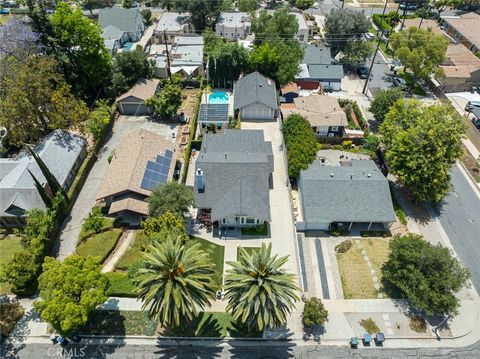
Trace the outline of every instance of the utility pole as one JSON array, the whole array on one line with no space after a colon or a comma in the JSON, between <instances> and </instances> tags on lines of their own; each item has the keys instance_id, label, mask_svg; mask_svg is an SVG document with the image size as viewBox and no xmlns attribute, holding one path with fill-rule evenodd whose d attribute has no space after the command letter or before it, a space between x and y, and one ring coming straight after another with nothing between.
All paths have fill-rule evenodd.
<instances>
[{"instance_id":1,"label":"utility pole","mask_svg":"<svg viewBox=\"0 0 480 359\"><path fill-rule=\"evenodd\" d=\"M381 42L380 35L384 33L377 34L377 36L378 36L376 49L372 59L372 61L370 65L368 75L363 88L362 93L365 95L368 87L368 82L369 82L374 63L375 60L379 50L380 40ZM385 4L383 9L382 16L382 18L385 14L388 3L388 0L385 0Z\"/></svg>"},{"instance_id":2,"label":"utility pole","mask_svg":"<svg viewBox=\"0 0 480 359\"><path fill-rule=\"evenodd\" d=\"M166 30L164 30L164 39L166 51L167 65L167 74L171 82L172 78L171 75L170 62L168 46L167 39Z\"/></svg>"}]
</instances>

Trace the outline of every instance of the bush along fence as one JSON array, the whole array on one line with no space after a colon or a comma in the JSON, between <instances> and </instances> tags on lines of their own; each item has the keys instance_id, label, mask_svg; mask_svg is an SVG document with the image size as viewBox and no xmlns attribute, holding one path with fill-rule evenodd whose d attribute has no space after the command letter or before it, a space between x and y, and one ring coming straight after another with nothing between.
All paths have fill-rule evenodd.
<instances>
[{"instance_id":1,"label":"bush along fence","mask_svg":"<svg viewBox=\"0 0 480 359\"><path fill-rule=\"evenodd\" d=\"M184 185L186 182L190 162L191 152L193 147L192 142L195 138L197 128L197 124L199 109L201 101L203 90L203 81L201 81L200 86L200 90L197 96L197 100L195 110L194 116L190 125L191 129L190 130L189 140L185 150L181 181Z\"/></svg>"},{"instance_id":2,"label":"bush along fence","mask_svg":"<svg viewBox=\"0 0 480 359\"><path fill-rule=\"evenodd\" d=\"M368 126L362 111L356 101L347 99L339 99L338 101L341 107L343 108L347 106L347 105L351 105L352 107L353 113L349 116L354 117L353 120L358 123L358 124L362 130L366 130ZM347 112L347 116L348 118L348 114Z\"/></svg>"}]
</instances>

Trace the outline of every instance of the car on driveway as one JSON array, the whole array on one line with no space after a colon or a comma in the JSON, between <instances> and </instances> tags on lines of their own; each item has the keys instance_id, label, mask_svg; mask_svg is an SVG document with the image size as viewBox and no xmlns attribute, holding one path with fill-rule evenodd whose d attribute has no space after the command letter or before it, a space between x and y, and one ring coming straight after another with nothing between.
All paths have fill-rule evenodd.
<instances>
[{"instance_id":1,"label":"car on driveway","mask_svg":"<svg viewBox=\"0 0 480 359\"><path fill-rule=\"evenodd\" d=\"M407 87L407 83L403 78L399 77L394 77L392 81L394 86L399 87L403 89L406 89Z\"/></svg>"},{"instance_id":2,"label":"car on driveway","mask_svg":"<svg viewBox=\"0 0 480 359\"><path fill-rule=\"evenodd\" d=\"M368 77L369 70L367 66L365 65L360 65L357 70L357 72L360 78L363 79L367 79Z\"/></svg>"}]
</instances>

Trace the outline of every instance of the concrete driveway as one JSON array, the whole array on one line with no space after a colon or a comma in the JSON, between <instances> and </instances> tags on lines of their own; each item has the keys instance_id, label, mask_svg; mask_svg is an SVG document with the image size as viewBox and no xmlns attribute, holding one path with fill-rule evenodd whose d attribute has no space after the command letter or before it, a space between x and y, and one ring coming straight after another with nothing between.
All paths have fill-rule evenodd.
<instances>
[{"instance_id":1,"label":"concrete driveway","mask_svg":"<svg viewBox=\"0 0 480 359\"><path fill-rule=\"evenodd\" d=\"M109 135L105 144L100 151L96 162L91 170L89 175L73 207L71 212L64 222L62 230L54 246L53 252L56 257L61 260L74 253L81 228L86 217L95 203L100 187L109 165L108 160L109 155L116 147L125 133L141 128L145 128L166 138L171 139L173 144L175 140L172 136L172 132L178 133L178 125L174 124L164 124L151 121L146 117L142 116L120 116L114 125L112 132Z\"/></svg>"}]
</instances>

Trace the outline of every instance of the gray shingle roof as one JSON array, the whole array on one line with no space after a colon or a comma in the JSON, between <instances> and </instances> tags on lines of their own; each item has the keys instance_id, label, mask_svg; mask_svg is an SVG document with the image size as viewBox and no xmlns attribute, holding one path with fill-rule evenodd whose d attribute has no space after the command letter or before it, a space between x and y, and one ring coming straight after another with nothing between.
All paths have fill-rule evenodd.
<instances>
[{"instance_id":1,"label":"gray shingle roof","mask_svg":"<svg viewBox=\"0 0 480 359\"><path fill-rule=\"evenodd\" d=\"M308 68L310 79L323 80L337 80L337 81L342 79L344 75L343 66L341 65L308 65Z\"/></svg>"},{"instance_id":2,"label":"gray shingle roof","mask_svg":"<svg viewBox=\"0 0 480 359\"><path fill-rule=\"evenodd\" d=\"M260 72L253 72L239 79L234 85L234 110L242 108L251 104L259 102L273 109L278 109L275 82L259 73Z\"/></svg>"},{"instance_id":3,"label":"gray shingle roof","mask_svg":"<svg viewBox=\"0 0 480 359\"><path fill-rule=\"evenodd\" d=\"M139 29L139 28L143 29L143 19L139 10L134 8L126 9L124 8L114 7L112 8L104 9L100 9L99 14L99 18L98 20L100 25L103 29L111 25L112 25L125 32L130 33L136 33Z\"/></svg>"},{"instance_id":4,"label":"gray shingle roof","mask_svg":"<svg viewBox=\"0 0 480 359\"><path fill-rule=\"evenodd\" d=\"M332 59L331 52L329 47L316 47L318 46L307 44L304 48L304 54L303 63L309 65L327 65L332 63Z\"/></svg>"},{"instance_id":5,"label":"gray shingle roof","mask_svg":"<svg viewBox=\"0 0 480 359\"><path fill-rule=\"evenodd\" d=\"M306 170L301 172L299 184L304 222L319 223L346 222L377 222L384 223L396 221L388 182L372 160L351 160L352 166L322 166L317 160Z\"/></svg>"},{"instance_id":6,"label":"gray shingle roof","mask_svg":"<svg viewBox=\"0 0 480 359\"><path fill-rule=\"evenodd\" d=\"M198 119L200 123L211 122L228 122L228 104L211 104L205 103L200 105L199 113L198 115Z\"/></svg>"},{"instance_id":7,"label":"gray shingle roof","mask_svg":"<svg viewBox=\"0 0 480 359\"><path fill-rule=\"evenodd\" d=\"M196 171L201 169L204 177L204 192L199 192L195 182L196 207L201 208L212 208L212 220L216 221L228 217L244 215L251 216L265 220L270 222L269 195L269 176L273 169L273 159L271 143L264 141L263 130L227 130L222 134L205 134L200 154L196 161Z\"/></svg>"}]
</instances>

